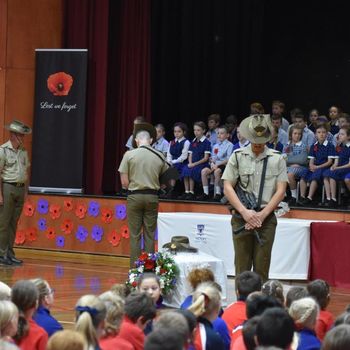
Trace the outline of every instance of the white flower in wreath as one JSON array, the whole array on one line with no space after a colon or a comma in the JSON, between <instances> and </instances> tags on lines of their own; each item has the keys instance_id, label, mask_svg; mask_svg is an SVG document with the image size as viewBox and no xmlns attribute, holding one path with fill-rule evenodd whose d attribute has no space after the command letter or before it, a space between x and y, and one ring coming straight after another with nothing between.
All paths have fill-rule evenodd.
<instances>
[{"instance_id":1,"label":"white flower in wreath","mask_svg":"<svg viewBox=\"0 0 350 350\"><path fill-rule=\"evenodd\" d=\"M160 285L161 289L163 289L165 285L164 279L162 278L160 278Z\"/></svg>"},{"instance_id":2,"label":"white flower in wreath","mask_svg":"<svg viewBox=\"0 0 350 350\"><path fill-rule=\"evenodd\" d=\"M156 274L159 274L160 272L160 266L157 266L155 270Z\"/></svg>"},{"instance_id":3,"label":"white flower in wreath","mask_svg":"<svg viewBox=\"0 0 350 350\"><path fill-rule=\"evenodd\" d=\"M138 267L138 270L141 274L144 270L144 266L142 265Z\"/></svg>"}]
</instances>

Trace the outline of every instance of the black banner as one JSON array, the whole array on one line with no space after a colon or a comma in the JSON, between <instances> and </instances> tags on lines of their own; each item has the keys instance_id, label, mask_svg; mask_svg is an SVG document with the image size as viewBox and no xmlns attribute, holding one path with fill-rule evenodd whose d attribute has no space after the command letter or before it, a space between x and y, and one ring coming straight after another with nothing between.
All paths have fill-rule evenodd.
<instances>
[{"instance_id":1,"label":"black banner","mask_svg":"<svg viewBox=\"0 0 350 350\"><path fill-rule=\"evenodd\" d=\"M85 124L86 85L87 79L87 50L51 50L37 49L36 55L35 104L35 110L33 132L32 161L32 168L30 186L30 191L67 192L83 192L84 148Z\"/></svg>"}]
</instances>

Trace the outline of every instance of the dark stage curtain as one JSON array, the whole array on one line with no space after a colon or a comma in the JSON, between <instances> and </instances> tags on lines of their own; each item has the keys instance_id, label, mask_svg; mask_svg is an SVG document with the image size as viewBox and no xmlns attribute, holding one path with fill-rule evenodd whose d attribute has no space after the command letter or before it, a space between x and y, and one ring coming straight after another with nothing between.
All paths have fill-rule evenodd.
<instances>
[{"instance_id":1,"label":"dark stage curtain","mask_svg":"<svg viewBox=\"0 0 350 350\"><path fill-rule=\"evenodd\" d=\"M85 48L89 49L88 56L87 116L86 130L85 185L85 193L100 194L103 171L103 156L105 152L104 146L105 134L105 123L107 84L108 38L109 0L66 0L65 5L65 48Z\"/></svg>"},{"instance_id":2,"label":"dark stage curtain","mask_svg":"<svg viewBox=\"0 0 350 350\"><path fill-rule=\"evenodd\" d=\"M264 10L264 1L256 0L233 1L229 0L180 0L174 1L152 0L152 117L154 122L164 122L170 131L172 124L176 121L184 121L189 124L197 120L206 120L210 113L220 113L224 118L231 113L246 116L249 110L249 103L258 98L261 85L261 74L260 63L262 59L262 45Z\"/></svg>"},{"instance_id":3,"label":"dark stage curtain","mask_svg":"<svg viewBox=\"0 0 350 350\"><path fill-rule=\"evenodd\" d=\"M134 118L139 115L143 115L150 121L150 0L65 0L65 48L89 48L89 55L87 109L86 156L86 193L93 194L115 194L120 182L117 170L123 154L126 149L124 145L132 131Z\"/></svg>"}]
</instances>

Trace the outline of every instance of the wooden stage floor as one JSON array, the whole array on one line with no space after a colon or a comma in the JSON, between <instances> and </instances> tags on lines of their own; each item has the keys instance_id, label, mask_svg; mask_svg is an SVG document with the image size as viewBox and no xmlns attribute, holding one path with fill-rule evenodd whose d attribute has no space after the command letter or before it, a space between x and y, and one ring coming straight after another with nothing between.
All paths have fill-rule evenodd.
<instances>
[{"instance_id":1,"label":"wooden stage floor","mask_svg":"<svg viewBox=\"0 0 350 350\"><path fill-rule=\"evenodd\" d=\"M55 302L51 312L63 325L67 329L72 329L74 321L74 306L79 297L85 294L99 294L107 290L115 283L123 283L127 276L128 267L124 264L120 264L110 261L87 262L78 259L70 261L56 261L50 258L49 253L45 253L45 259L35 258L30 258L30 251L26 251L23 266L17 267L6 267L0 266L0 280L11 286L16 281L20 279L28 279L38 277L46 279L55 291ZM350 290L336 288L332 288L329 310L336 316L340 314L350 302ZM228 282L228 298L229 302L234 301L234 279L230 278ZM305 285L306 281L283 281L286 290L293 285ZM19 251L17 255L21 258L24 254ZM37 252L33 252L33 256L38 256Z\"/></svg>"}]
</instances>

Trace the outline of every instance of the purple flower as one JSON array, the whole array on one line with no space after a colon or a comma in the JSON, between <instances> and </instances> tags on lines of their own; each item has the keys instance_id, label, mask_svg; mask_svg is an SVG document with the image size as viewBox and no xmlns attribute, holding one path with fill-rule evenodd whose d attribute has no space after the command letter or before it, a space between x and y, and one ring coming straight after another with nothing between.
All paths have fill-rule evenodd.
<instances>
[{"instance_id":1,"label":"purple flower","mask_svg":"<svg viewBox=\"0 0 350 350\"><path fill-rule=\"evenodd\" d=\"M45 231L47 228L47 223L45 218L41 218L40 220L39 218L37 225L39 230L41 231Z\"/></svg>"},{"instance_id":2,"label":"purple flower","mask_svg":"<svg viewBox=\"0 0 350 350\"><path fill-rule=\"evenodd\" d=\"M74 284L76 289L84 289L86 285L85 278L82 276L77 276L75 279Z\"/></svg>"},{"instance_id":3,"label":"purple flower","mask_svg":"<svg viewBox=\"0 0 350 350\"><path fill-rule=\"evenodd\" d=\"M56 277L59 278L64 276L64 267L61 265L56 265L55 272Z\"/></svg>"},{"instance_id":4,"label":"purple flower","mask_svg":"<svg viewBox=\"0 0 350 350\"><path fill-rule=\"evenodd\" d=\"M92 277L90 281L90 287L92 291L96 294L100 291L101 287L100 279L97 277Z\"/></svg>"},{"instance_id":5,"label":"purple flower","mask_svg":"<svg viewBox=\"0 0 350 350\"><path fill-rule=\"evenodd\" d=\"M115 215L118 220L124 220L126 217L127 216L126 205L122 204L120 205L116 205L115 208Z\"/></svg>"},{"instance_id":6,"label":"purple flower","mask_svg":"<svg viewBox=\"0 0 350 350\"><path fill-rule=\"evenodd\" d=\"M100 211L100 204L98 202L94 201L90 201L89 203L88 210L88 215L90 216L97 217L99 215Z\"/></svg>"},{"instance_id":7,"label":"purple flower","mask_svg":"<svg viewBox=\"0 0 350 350\"><path fill-rule=\"evenodd\" d=\"M48 213L49 205L48 201L45 199L39 199L37 205L37 211L41 214L46 214Z\"/></svg>"},{"instance_id":8,"label":"purple flower","mask_svg":"<svg viewBox=\"0 0 350 350\"><path fill-rule=\"evenodd\" d=\"M102 238L104 232L102 227L97 225L94 225L92 229L91 235L93 240L97 241L95 242L100 242Z\"/></svg>"},{"instance_id":9,"label":"purple flower","mask_svg":"<svg viewBox=\"0 0 350 350\"><path fill-rule=\"evenodd\" d=\"M87 237L88 237L88 230L83 226L79 225L76 233L76 238L81 242L85 242Z\"/></svg>"},{"instance_id":10,"label":"purple flower","mask_svg":"<svg viewBox=\"0 0 350 350\"><path fill-rule=\"evenodd\" d=\"M56 246L59 247L64 247L65 243L65 238L62 236L57 236L56 239Z\"/></svg>"}]
</instances>

